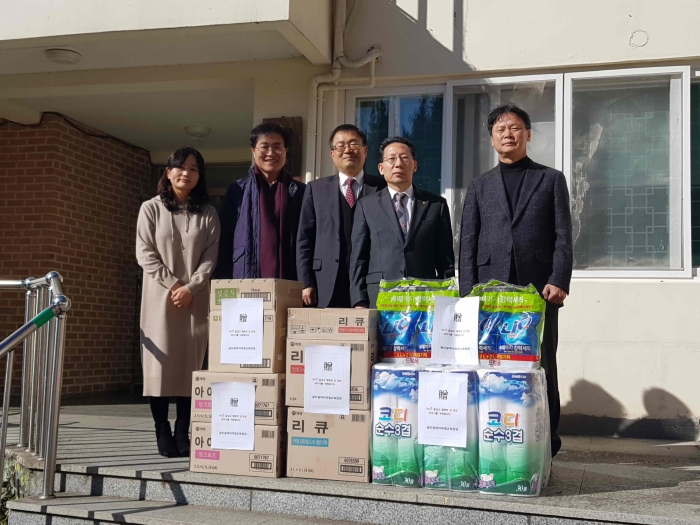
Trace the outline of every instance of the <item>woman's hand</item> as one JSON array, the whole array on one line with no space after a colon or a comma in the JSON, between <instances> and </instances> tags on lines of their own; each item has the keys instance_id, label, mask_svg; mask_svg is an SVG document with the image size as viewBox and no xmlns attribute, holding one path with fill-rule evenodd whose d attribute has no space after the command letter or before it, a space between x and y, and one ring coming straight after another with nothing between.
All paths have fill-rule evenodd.
<instances>
[{"instance_id":1,"label":"woman's hand","mask_svg":"<svg viewBox=\"0 0 700 525\"><path fill-rule=\"evenodd\" d=\"M176 306L182 308L187 307L192 301L193 297L190 291L179 283L176 283L171 289L171 299Z\"/></svg>"}]
</instances>

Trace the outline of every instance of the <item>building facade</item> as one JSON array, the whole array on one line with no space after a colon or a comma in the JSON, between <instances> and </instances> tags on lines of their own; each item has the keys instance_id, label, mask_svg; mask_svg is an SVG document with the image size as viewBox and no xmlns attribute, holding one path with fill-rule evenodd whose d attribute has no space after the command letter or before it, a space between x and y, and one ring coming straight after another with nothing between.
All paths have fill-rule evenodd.
<instances>
[{"instance_id":1,"label":"building facade","mask_svg":"<svg viewBox=\"0 0 700 525\"><path fill-rule=\"evenodd\" d=\"M135 339L137 265L127 255L131 250L138 199L154 192L152 173L143 169L146 152L153 167L163 163L171 151L187 142L201 150L212 167L210 182L215 196L250 163L247 131L265 118L302 117L302 178L332 175L326 140L334 125L352 121L367 131L370 153L366 171L377 172L376 146L388 135L401 134L416 142L419 162L416 184L450 201L457 249L463 196L472 178L496 164L484 121L490 109L501 102L514 101L532 114L531 158L564 171L571 193L575 246L575 268L570 297L561 313L559 363L564 424L570 431L694 438L700 409L693 378L700 365L700 343L693 335L700 311L694 300L700 295L700 88L700 38L694 37L700 14L693 0L678 0L672 9L654 0L593 1L587 2L452 0L208 0L196 5L166 0L122 2L72 0L60 4L39 0L5 7L7 23L0 27L0 117L15 123L0 124L0 177L14 188L13 207L37 197L37 183L71 189L69 175L52 156L39 174L28 155L39 152L40 143L20 143L19 133L36 133L59 124L98 136L59 144L56 156L86 155L103 143L119 149L124 161L110 170L96 160L83 162L85 196L96 203L95 219L107 221L102 228L118 230L119 257L111 253L117 281L129 281L130 290L117 305L113 289L75 291L75 313L69 325L68 355L84 382L69 392L122 389L138 380L119 368L139 369L133 344L116 343L120 329ZM101 253L92 255L89 235L73 268L59 245L36 252L57 254L45 264L65 273L68 285L102 266ZM3 276L27 276L41 266L20 245L4 242ZM88 326L101 327L105 302L124 322L99 345L77 335ZM8 333L20 307L5 306L0 326ZM29 212L16 217L18 227L33 228L43 221ZM79 59L74 65L51 62L48 49L68 51L63 60ZM76 216L71 228L89 231L92 218ZM45 112L59 112L83 130L76 129ZM193 125L209 130L194 136L184 130ZM17 231L5 225L4 239L14 239ZM130 194L127 205L112 193Z\"/></svg>"}]
</instances>

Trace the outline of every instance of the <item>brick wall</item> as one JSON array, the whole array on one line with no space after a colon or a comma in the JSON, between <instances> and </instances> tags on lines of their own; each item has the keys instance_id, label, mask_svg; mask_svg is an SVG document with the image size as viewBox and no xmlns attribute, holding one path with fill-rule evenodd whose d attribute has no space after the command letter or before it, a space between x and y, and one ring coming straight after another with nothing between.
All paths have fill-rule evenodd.
<instances>
[{"instance_id":1,"label":"brick wall","mask_svg":"<svg viewBox=\"0 0 700 525\"><path fill-rule=\"evenodd\" d=\"M153 194L151 165L148 153L105 136L99 132L80 125L78 129L58 115L46 115L39 126L31 127L8 123L0 124L0 209L2 213L0 224L0 278L22 278L45 275L49 270L57 270L63 275L65 292L74 305L68 315L64 377L64 393L81 393L123 389L131 385L134 371L140 372L138 353L138 328L137 265L134 252L136 220L141 200ZM23 323L24 296L22 292L3 291L0 306L0 337L4 337ZM21 354L14 371L18 386L21 369ZM0 371L4 375L4 359Z\"/></svg>"}]
</instances>

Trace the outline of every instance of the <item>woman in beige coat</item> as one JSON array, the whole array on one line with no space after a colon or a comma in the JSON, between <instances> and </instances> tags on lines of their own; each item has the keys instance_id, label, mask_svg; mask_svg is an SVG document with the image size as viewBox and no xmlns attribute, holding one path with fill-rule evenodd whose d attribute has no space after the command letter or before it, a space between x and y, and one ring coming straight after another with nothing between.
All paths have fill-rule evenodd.
<instances>
[{"instance_id":1,"label":"woman in beige coat","mask_svg":"<svg viewBox=\"0 0 700 525\"><path fill-rule=\"evenodd\" d=\"M138 263L144 269L140 335L144 381L144 396L148 396L155 425L159 453L165 457L189 456L189 431L192 372L202 368L208 333L209 279L216 265L220 230L219 220L215 209L209 205L205 179L205 165L201 154L193 148L182 148L173 153L158 184L158 196L142 204L137 225L136 252ZM176 397L176 419L174 437L168 419L168 405L170 396Z\"/></svg>"}]
</instances>

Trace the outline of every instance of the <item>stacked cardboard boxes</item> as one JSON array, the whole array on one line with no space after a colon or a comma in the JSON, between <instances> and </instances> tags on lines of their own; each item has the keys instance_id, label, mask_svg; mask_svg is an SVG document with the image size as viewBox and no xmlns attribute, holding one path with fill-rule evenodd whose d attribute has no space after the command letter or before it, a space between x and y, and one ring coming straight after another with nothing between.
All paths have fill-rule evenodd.
<instances>
[{"instance_id":1,"label":"stacked cardboard boxes","mask_svg":"<svg viewBox=\"0 0 700 525\"><path fill-rule=\"evenodd\" d=\"M370 389L371 371L377 355L377 310L351 309L323 309L291 308L288 313L287 352L286 365L288 414L287 429L289 440L287 467L287 477L295 477L362 482L369 482L369 452L371 393ZM305 349L312 345L350 346L351 351L350 396L350 415L311 414L304 411L304 359Z\"/></svg>"},{"instance_id":2,"label":"stacked cardboard boxes","mask_svg":"<svg viewBox=\"0 0 700 525\"><path fill-rule=\"evenodd\" d=\"M284 474L283 464L286 442L285 407L285 356L288 309L301 307L302 283L275 279L253 279L249 280L212 280L209 325L209 370L193 373L192 412L192 452L190 462L190 471L270 477L279 477ZM253 451L237 450L215 450L211 449L212 415L212 383L243 382L255 384L255 447ZM221 364L222 298L261 298L263 302L263 354L261 363L251 364Z\"/></svg>"}]
</instances>

